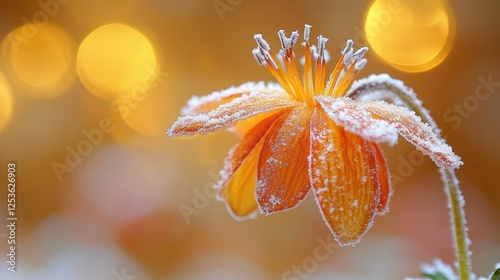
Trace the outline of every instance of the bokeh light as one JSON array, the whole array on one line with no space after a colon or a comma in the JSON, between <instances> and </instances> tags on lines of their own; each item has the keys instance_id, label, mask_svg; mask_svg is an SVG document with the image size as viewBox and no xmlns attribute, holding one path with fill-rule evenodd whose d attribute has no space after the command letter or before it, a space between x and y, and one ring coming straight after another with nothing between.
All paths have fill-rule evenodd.
<instances>
[{"instance_id":1,"label":"bokeh light","mask_svg":"<svg viewBox=\"0 0 500 280\"><path fill-rule=\"evenodd\" d=\"M6 67L8 72L23 88L27 89L27 93L36 98L52 98L61 94L70 86L74 79L75 75L75 71L73 71L74 61L74 43L72 38L65 30L58 26L50 24L41 26L42 25L26 24L14 30L5 38L2 46L1 55L3 63Z\"/></svg>"},{"instance_id":2,"label":"bokeh light","mask_svg":"<svg viewBox=\"0 0 500 280\"><path fill-rule=\"evenodd\" d=\"M160 72L150 69L149 74L156 79L151 79L149 83L135 86L129 94L124 94L116 100L116 105L113 109L118 109L123 120L128 126L141 133L150 136L161 136L165 135L165 128L169 125L168 121L165 117L165 112L173 110L169 105L171 96L167 94L166 86L169 73L165 72Z\"/></svg>"},{"instance_id":3,"label":"bokeh light","mask_svg":"<svg viewBox=\"0 0 500 280\"><path fill-rule=\"evenodd\" d=\"M369 44L378 56L397 69L408 72L418 72L425 71L434 67L443 61L449 52L453 43L455 27L454 17L445 0L402 1L396 0L374 0L370 6L365 17L364 30Z\"/></svg>"},{"instance_id":4,"label":"bokeh light","mask_svg":"<svg viewBox=\"0 0 500 280\"><path fill-rule=\"evenodd\" d=\"M137 30L124 24L115 23L102 26L96 29L87 36L81 44L78 52L77 63L77 71L79 76L85 87L98 97L109 100L116 98L122 94L129 94L133 91L135 87L150 83L150 81L155 79L154 70L158 68L157 59L154 48L146 36Z\"/></svg>"},{"instance_id":5,"label":"bokeh light","mask_svg":"<svg viewBox=\"0 0 500 280\"><path fill-rule=\"evenodd\" d=\"M13 108L12 92L8 81L2 73L0 71L0 133L9 121L12 114Z\"/></svg>"}]
</instances>

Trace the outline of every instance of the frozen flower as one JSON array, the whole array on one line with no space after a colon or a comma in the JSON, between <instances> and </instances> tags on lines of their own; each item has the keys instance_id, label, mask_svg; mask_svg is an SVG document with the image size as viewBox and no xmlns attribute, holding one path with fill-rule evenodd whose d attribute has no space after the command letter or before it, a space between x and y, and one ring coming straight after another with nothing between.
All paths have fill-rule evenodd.
<instances>
[{"instance_id":1,"label":"frozen flower","mask_svg":"<svg viewBox=\"0 0 500 280\"><path fill-rule=\"evenodd\" d=\"M445 168L457 168L462 164L460 159L438 135L411 110L382 101L375 101L373 96L358 93L385 81L398 85L399 81L395 81L386 75L373 76L356 84L359 91L348 91L349 86L366 63L366 47L354 51L352 40L348 40L340 58L327 80L326 65L329 56L325 47L328 38L318 36L317 46L311 46L309 41L310 25L305 25L303 45L305 49L304 67L302 77L297 69L295 56L292 50L300 35L296 30L287 38L283 30L277 32L282 45L277 59L270 51L270 47L260 34L254 36L258 46L253 51L256 60L270 71L279 83L249 83L205 96L191 98L179 117L168 130L169 136L186 136L230 128L244 134L242 139L229 153L221 173L221 179L216 186L219 198L225 202L230 213L239 220L256 216L258 212L267 215L291 209L299 205L312 190L322 215L336 240L342 245L355 245L372 225L376 214L382 214L387 211L391 190L389 174L379 143L395 144L399 134L435 162L437 166Z\"/></svg>"}]
</instances>

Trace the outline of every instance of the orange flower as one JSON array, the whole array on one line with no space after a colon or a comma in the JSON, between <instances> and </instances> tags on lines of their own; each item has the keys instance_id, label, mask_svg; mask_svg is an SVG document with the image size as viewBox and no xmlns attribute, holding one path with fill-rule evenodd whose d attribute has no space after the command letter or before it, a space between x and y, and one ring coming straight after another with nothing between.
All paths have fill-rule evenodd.
<instances>
[{"instance_id":1,"label":"orange flower","mask_svg":"<svg viewBox=\"0 0 500 280\"><path fill-rule=\"evenodd\" d=\"M230 128L244 133L243 139L230 151L221 173L221 179L217 185L219 199L225 202L230 213L237 219L255 217L258 212L267 215L291 209L299 205L312 189L321 213L336 240L342 245L355 245L372 225L375 214L385 214L391 193L389 173L379 143L396 144L398 133L442 168L458 168L462 163L449 146L409 109L374 99L386 99L386 93L378 85L387 84L407 91L410 96L414 96L412 91L386 75L373 76L358 82L347 92L348 87L366 63L364 56L367 47L354 51L352 40L347 40L347 45L328 80L326 80L326 63L329 57L325 47L327 39L319 35L317 46L311 46L309 42L310 25L305 25L304 42L305 53L303 77L299 76L292 47L297 43L299 35L295 30L288 39L282 29L278 34L281 42L280 61L269 52L270 47L260 34L254 36L258 46L252 51L259 64L266 66L280 84L248 83L202 97L193 97L167 133L171 136L184 136ZM316 65L313 75L313 57Z\"/></svg>"}]
</instances>

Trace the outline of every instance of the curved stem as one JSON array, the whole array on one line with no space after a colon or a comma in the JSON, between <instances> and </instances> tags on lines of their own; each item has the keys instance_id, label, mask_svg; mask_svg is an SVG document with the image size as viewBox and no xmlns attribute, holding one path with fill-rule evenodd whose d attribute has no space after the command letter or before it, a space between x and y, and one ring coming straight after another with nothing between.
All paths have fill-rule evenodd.
<instances>
[{"instance_id":1,"label":"curved stem","mask_svg":"<svg viewBox=\"0 0 500 280\"><path fill-rule=\"evenodd\" d=\"M465 213L463 209L465 201L460 191L459 184L453 169L446 169L440 168L441 178L445 186L445 191L448 201L452 225L452 232L454 240L454 246L459 274L461 280L469 280L471 276L471 264L469 247L470 243L467 232ZM351 89L348 94L353 98L357 98L364 94L368 94L376 90L382 90L392 93L397 100L404 103L408 108L414 111L417 115L421 117L422 121L429 124L437 135L440 136L440 130L428 111L422 106L420 101L412 90L404 86L402 82L392 79L387 75L375 77L373 80L367 79L365 83L361 81L356 88Z\"/></svg>"},{"instance_id":2,"label":"curved stem","mask_svg":"<svg viewBox=\"0 0 500 280\"><path fill-rule=\"evenodd\" d=\"M470 241L467 235L467 230L464 209L463 211L465 201L459 188L459 184L455 174L454 170L440 168L440 172L442 176L442 179L445 184L445 191L448 197L451 216L452 227L455 246L455 252L457 260L460 278L462 280L466 280L470 279L471 271L470 251L468 249Z\"/></svg>"}]
</instances>

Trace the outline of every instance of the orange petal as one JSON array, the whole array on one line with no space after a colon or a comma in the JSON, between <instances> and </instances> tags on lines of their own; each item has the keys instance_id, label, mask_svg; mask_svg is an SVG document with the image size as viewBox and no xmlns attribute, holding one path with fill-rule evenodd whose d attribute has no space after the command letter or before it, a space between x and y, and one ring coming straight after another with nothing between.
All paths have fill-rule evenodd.
<instances>
[{"instance_id":1,"label":"orange petal","mask_svg":"<svg viewBox=\"0 0 500 280\"><path fill-rule=\"evenodd\" d=\"M277 119L285 117L290 110L284 110L265 119L258 124L247 133L241 142L236 145L229 153L228 157L226 158L224 167L221 173L221 179L216 187L219 191L218 198L226 203L228 209L232 216L239 220L253 217L257 214L256 210L258 209L255 197L255 191L257 171L256 170L258 160L265 137Z\"/></svg>"},{"instance_id":2,"label":"orange petal","mask_svg":"<svg viewBox=\"0 0 500 280\"><path fill-rule=\"evenodd\" d=\"M388 205L392 192L390 181L390 178L386 161L381 149L379 145L375 143L370 143L373 147L373 152L375 153L376 167L377 172L380 185L380 199L379 204L377 208L377 213L382 215L388 212Z\"/></svg>"},{"instance_id":3,"label":"orange petal","mask_svg":"<svg viewBox=\"0 0 500 280\"><path fill-rule=\"evenodd\" d=\"M256 115L261 113L295 106L299 103L293 99L285 92L277 92L270 93L252 92L248 94L244 94L227 103L222 104L216 108L206 113L200 113L196 115L187 115L181 116L172 124L167 133L171 136L186 136L201 133L207 133L224 128L228 128L236 124L236 122Z\"/></svg>"},{"instance_id":4,"label":"orange petal","mask_svg":"<svg viewBox=\"0 0 500 280\"><path fill-rule=\"evenodd\" d=\"M355 245L372 225L375 213L377 213L380 202L381 182L388 179L379 180L379 176L387 176L385 172L378 173L379 161L376 146L357 135L346 131L331 120L322 109L317 108L312 115L311 124L311 150L310 169L312 186L314 190L316 200L320 208L322 215L333 234L336 241L341 245Z\"/></svg>"},{"instance_id":5,"label":"orange petal","mask_svg":"<svg viewBox=\"0 0 500 280\"><path fill-rule=\"evenodd\" d=\"M394 124L391 124L386 121L374 118L371 113L358 104L357 102L345 97L334 98L333 96L320 95L315 97L319 104L331 119L338 125L344 127L345 130L356 134L369 141L378 142L376 143L386 142L390 145L397 144L398 134Z\"/></svg>"},{"instance_id":6,"label":"orange petal","mask_svg":"<svg viewBox=\"0 0 500 280\"><path fill-rule=\"evenodd\" d=\"M256 193L257 200L261 213L268 215L274 213L287 210L296 207L306 196L310 189L310 183L308 171L309 137L310 118L312 111L308 106L295 107L286 118L281 118L277 120L275 125L266 138L261 153L258 164L258 179Z\"/></svg>"},{"instance_id":7,"label":"orange petal","mask_svg":"<svg viewBox=\"0 0 500 280\"><path fill-rule=\"evenodd\" d=\"M228 129L230 131L234 133L239 137L243 137L248 131L254 127L259 123L270 116L276 114L276 111L269 111L271 112L267 112L261 113L255 116L242 120L238 121L234 126ZM278 109L278 111L280 110L282 109Z\"/></svg>"},{"instance_id":8,"label":"orange petal","mask_svg":"<svg viewBox=\"0 0 500 280\"><path fill-rule=\"evenodd\" d=\"M199 97L200 96L194 96L189 99L186 106L181 111L182 115L193 115L204 112L207 112L217 107L222 104L227 103L240 96L244 94L248 94L255 91L260 92L265 94L270 92L282 90L278 84L274 83L270 83L258 82L259 83L252 82L248 82L236 87L231 87L227 89L221 91L217 91L210 94Z\"/></svg>"},{"instance_id":9,"label":"orange petal","mask_svg":"<svg viewBox=\"0 0 500 280\"><path fill-rule=\"evenodd\" d=\"M398 133L425 155L429 155L438 167L447 168L457 168L463 164L459 156L455 154L450 146L446 144L444 140L434 133L432 127L427 124L422 122L420 117L416 116L414 112L402 107L382 102L358 102L362 106L382 119L395 125Z\"/></svg>"}]
</instances>

